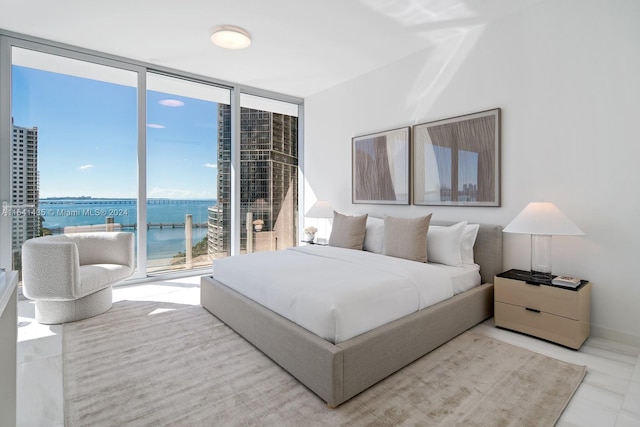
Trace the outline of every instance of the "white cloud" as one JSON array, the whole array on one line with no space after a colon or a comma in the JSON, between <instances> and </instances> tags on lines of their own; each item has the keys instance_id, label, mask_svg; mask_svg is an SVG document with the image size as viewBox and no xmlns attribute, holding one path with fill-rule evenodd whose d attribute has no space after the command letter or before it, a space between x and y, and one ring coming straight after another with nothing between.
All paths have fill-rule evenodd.
<instances>
[{"instance_id":1,"label":"white cloud","mask_svg":"<svg viewBox=\"0 0 640 427\"><path fill-rule=\"evenodd\" d=\"M164 99L159 101L159 104L169 107L180 107L184 106L184 102L176 99Z\"/></svg>"},{"instance_id":2,"label":"white cloud","mask_svg":"<svg viewBox=\"0 0 640 427\"><path fill-rule=\"evenodd\" d=\"M95 167L93 164L85 164L87 165L82 165L79 167L80 171L85 171Z\"/></svg>"},{"instance_id":3,"label":"white cloud","mask_svg":"<svg viewBox=\"0 0 640 427\"><path fill-rule=\"evenodd\" d=\"M206 163L202 166L209 168L217 168L217 164L207 163Z\"/></svg>"}]
</instances>

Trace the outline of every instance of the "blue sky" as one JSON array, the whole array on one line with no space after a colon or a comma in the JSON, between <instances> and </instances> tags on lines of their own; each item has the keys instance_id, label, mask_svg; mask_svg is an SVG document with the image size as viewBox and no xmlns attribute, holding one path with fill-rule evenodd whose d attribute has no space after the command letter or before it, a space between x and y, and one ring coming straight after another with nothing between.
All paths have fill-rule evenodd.
<instances>
[{"instance_id":1,"label":"blue sky","mask_svg":"<svg viewBox=\"0 0 640 427\"><path fill-rule=\"evenodd\" d=\"M28 127L38 126L38 169L40 173L40 197L79 196L133 198L137 196L137 109L136 88L23 67L14 66L12 70L12 114L15 126ZM215 199L217 187L217 103L147 91L147 193L149 198L200 199ZM160 101L167 99L182 101L183 105L175 107L162 105Z\"/></svg>"}]
</instances>

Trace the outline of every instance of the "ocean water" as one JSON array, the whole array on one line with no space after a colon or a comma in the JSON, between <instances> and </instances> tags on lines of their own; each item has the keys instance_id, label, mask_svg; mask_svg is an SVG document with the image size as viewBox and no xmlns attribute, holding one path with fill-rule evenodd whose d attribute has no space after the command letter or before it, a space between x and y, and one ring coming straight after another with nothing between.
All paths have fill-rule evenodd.
<instances>
[{"instance_id":1,"label":"ocean water","mask_svg":"<svg viewBox=\"0 0 640 427\"><path fill-rule=\"evenodd\" d=\"M208 206L216 206L216 200L180 200L152 199L147 202L147 223L151 224L147 231L147 259L154 259L170 258L179 252L186 252L185 230L183 226L172 228L170 224L184 224L186 215L191 213L194 226L192 230L192 246L203 239L207 234ZM107 216L113 217L114 223L122 225L123 231L138 232L132 225L137 225L137 205L135 200L131 199L40 199L39 213L44 219L43 226L50 229L54 235L64 233L64 227L75 226L105 224ZM162 229L154 225L163 224ZM199 229L195 224L203 224Z\"/></svg>"}]
</instances>

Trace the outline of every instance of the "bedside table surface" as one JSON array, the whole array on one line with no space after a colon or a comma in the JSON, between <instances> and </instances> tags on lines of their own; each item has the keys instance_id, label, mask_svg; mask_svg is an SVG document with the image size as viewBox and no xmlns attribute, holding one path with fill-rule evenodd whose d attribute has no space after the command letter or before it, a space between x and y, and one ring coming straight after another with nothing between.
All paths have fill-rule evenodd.
<instances>
[{"instance_id":1,"label":"bedside table surface","mask_svg":"<svg viewBox=\"0 0 640 427\"><path fill-rule=\"evenodd\" d=\"M533 277L530 271L520 270L516 269L512 269L499 274L496 276L498 277L515 280L523 281L529 284L542 285L549 286L572 291L577 291L586 285L590 281L586 280L581 280L581 284L574 288L558 285L552 284L550 279L541 279L537 277Z\"/></svg>"}]
</instances>

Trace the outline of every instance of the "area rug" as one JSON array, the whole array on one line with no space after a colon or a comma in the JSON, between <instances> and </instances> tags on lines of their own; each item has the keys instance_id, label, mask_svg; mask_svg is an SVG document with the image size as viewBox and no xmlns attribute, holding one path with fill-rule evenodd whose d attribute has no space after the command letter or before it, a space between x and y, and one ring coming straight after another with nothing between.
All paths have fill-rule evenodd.
<instances>
[{"instance_id":1,"label":"area rug","mask_svg":"<svg viewBox=\"0 0 640 427\"><path fill-rule=\"evenodd\" d=\"M566 363L468 331L382 381L335 409L328 408L325 403L271 360L200 306L153 302L124 301L115 303L109 312L93 318L63 325L63 376L66 426L234 426L238 425L309 426L388 426L397 425L450 426L551 426L556 422L586 373L586 368Z\"/></svg>"}]
</instances>

